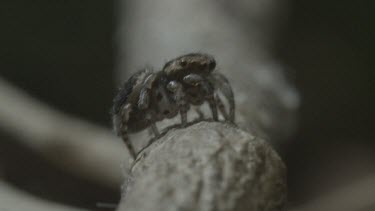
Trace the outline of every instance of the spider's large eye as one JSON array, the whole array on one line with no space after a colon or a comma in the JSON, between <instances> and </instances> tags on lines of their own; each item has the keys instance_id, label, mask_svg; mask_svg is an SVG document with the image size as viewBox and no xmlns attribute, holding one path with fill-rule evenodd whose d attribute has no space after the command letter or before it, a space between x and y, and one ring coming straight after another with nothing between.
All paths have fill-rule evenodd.
<instances>
[{"instance_id":1,"label":"spider's large eye","mask_svg":"<svg viewBox=\"0 0 375 211\"><path fill-rule=\"evenodd\" d=\"M207 63L203 63L199 65L201 66L200 67L204 69L209 65Z\"/></svg>"},{"instance_id":2,"label":"spider's large eye","mask_svg":"<svg viewBox=\"0 0 375 211\"><path fill-rule=\"evenodd\" d=\"M187 61L183 60L182 60L178 63L183 67L185 67L187 65Z\"/></svg>"},{"instance_id":3,"label":"spider's large eye","mask_svg":"<svg viewBox=\"0 0 375 211\"><path fill-rule=\"evenodd\" d=\"M209 69L212 70L216 67L216 63L213 59L212 61L210 61L209 65Z\"/></svg>"}]
</instances>

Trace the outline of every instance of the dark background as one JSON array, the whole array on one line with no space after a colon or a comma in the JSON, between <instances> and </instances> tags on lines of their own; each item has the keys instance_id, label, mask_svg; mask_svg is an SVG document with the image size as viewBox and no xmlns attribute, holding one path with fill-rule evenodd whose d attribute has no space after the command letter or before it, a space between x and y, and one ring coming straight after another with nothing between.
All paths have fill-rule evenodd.
<instances>
[{"instance_id":1,"label":"dark background","mask_svg":"<svg viewBox=\"0 0 375 211\"><path fill-rule=\"evenodd\" d=\"M373 124L375 111L375 76L374 72L375 28L375 1L323 0L307 1L289 0L289 14L274 45L274 56L292 71L288 74L294 79L303 99L300 111L300 126L296 136L284 155L289 170L290 200L292 204L301 204L322 193L375 171L375 148ZM68 0L60 1L21 1L1 0L0 5L0 75L37 98L63 111L109 127L109 111L115 90L113 73L116 49L114 35L116 23L115 10L116 2L87 0L79 1ZM2 178L23 189L37 195L60 202L93 209L96 202L116 202L119 197L119 190L111 190L83 181L56 169L28 150L18 145L10 138L0 134L0 162L4 172ZM18 167L28 161L28 169Z\"/></svg>"},{"instance_id":2,"label":"dark background","mask_svg":"<svg viewBox=\"0 0 375 211\"><path fill-rule=\"evenodd\" d=\"M296 1L291 1L289 19L282 31L280 38L277 42L276 57L293 70L297 86L302 98L299 129L293 145L287 149L286 158L288 169L291 201L295 203L301 203L309 199L314 198L323 192L328 192L336 187L344 185L375 172L375 143L374 139L375 97L375 75L374 71L375 63L374 57L375 45L375 24L374 1L341 1L337 0L329 1Z\"/></svg>"}]
</instances>

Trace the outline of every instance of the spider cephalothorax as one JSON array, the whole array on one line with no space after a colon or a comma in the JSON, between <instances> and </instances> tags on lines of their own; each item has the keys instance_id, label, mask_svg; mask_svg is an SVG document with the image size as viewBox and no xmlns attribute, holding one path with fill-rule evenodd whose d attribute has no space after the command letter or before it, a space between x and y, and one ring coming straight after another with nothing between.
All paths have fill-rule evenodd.
<instances>
[{"instance_id":1,"label":"spider cephalothorax","mask_svg":"<svg viewBox=\"0 0 375 211\"><path fill-rule=\"evenodd\" d=\"M234 122L235 115L234 113L235 107L233 91L226 77L217 71L215 71L216 63L213 57L207 54L197 53L191 53L176 58L166 63L162 70L168 79L169 83L173 82L183 87L181 90L185 103L195 105L200 105L207 101L212 112L214 120L218 121L217 108L218 108L227 121ZM218 94L219 89L227 99L229 106L229 115L226 110ZM182 117L182 125L187 124ZM181 113L183 117L187 114Z\"/></svg>"},{"instance_id":2,"label":"spider cephalothorax","mask_svg":"<svg viewBox=\"0 0 375 211\"><path fill-rule=\"evenodd\" d=\"M169 61L164 65L163 70L169 78L176 79L180 79L185 76L189 74L198 74L203 76L207 76L214 70L216 66L216 62L213 57L207 54L197 53L191 53L176 58Z\"/></svg>"},{"instance_id":3,"label":"spider cephalothorax","mask_svg":"<svg viewBox=\"0 0 375 211\"><path fill-rule=\"evenodd\" d=\"M217 107L227 121L234 122L234 99L231 87L227 79L221 74L214 71L216 63L212 56L206 54L194 53L178 57L166 63L161 71L154 72L148 69L142 70L136 73L128 79L118 93L114 100L112 115L114 128L117 134L122 137L132 156L136 157L135 151L128 137L128 132L137 132L145 129L151 127L157 137L159 133L155 123L167 118L174 118L179 112L181 116L181 124L184 128L187 124L187 113L191 105L200 105L208 101L214 120L218 121ZM218 94L219 90L226 97L229 105L229 115Z\"/></svg>"}]
</instances>

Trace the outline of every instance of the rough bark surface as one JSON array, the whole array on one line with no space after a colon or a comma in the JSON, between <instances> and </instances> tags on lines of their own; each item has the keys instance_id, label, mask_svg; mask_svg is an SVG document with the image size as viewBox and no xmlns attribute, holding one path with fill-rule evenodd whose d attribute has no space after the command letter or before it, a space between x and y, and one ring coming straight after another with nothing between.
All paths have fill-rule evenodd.
<instances>
[{"instance_id":1,"label":"rough bark surface","mask_svg":"<svg viewBox=\"0 0 375 211\"><path fill-rule=\"evenodd\" d=\"M262 211L267 210L281 210L284 206L286 199L286 187L285 166L277 154L265 141L239 129L234 126L223 123L211 122L200 122L187 128L169 130L166 135L159 139L140 155L131 168L123 191L124 195L118 210L166 211L179 210L203 211L246 210Z\"/></svg>"}]
</instances>

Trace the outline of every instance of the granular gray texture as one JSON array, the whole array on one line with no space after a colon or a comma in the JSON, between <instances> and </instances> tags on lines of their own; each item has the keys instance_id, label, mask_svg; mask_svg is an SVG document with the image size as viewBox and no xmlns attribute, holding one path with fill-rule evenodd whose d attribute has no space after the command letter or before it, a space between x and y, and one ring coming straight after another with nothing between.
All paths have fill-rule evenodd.
<instances>
[{"instance_id":1,"label":"granular gray texture","mask_svg":"<svg viewBox=\"0 0 375 211\"><path fill-rule=\"evenodd\" d=\"M123 198L118 210L130 211L134 210L151 211L191 211L205 211L248 210L252 211L282 210L286 201L286 174L285 167L282 161L268 143L256 137L233 126L224 123L210 122L201 122L187 128L170 130L165 136L159 139L146 150L135 162L129 173L128 180L124 186Z\"/></svg>"}]
</instances>

